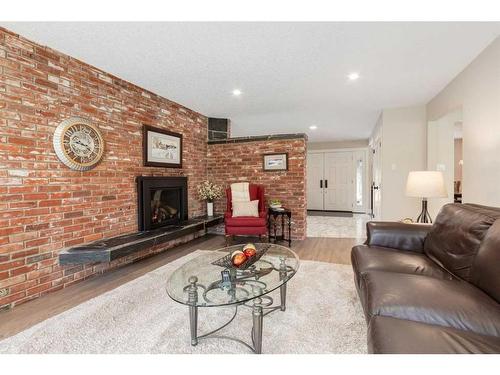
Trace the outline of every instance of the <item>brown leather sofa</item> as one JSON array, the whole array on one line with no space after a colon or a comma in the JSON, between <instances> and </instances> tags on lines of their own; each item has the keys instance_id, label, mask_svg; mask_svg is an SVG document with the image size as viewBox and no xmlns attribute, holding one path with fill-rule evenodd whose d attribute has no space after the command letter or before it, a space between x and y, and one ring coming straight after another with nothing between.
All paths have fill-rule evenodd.
<instances>
[{"instance_id":1,"label":"brown leather sofa","mask_svg":"<svg viewBox=\"0 0 500 375\"><path fill-rule=\"evenodd\" d=\"M421 224L407 224L395 222L368 222L366 244L354 247L351 256L356 285L368 325L368 349L370 353L500 353L500 208L496 208L469 204L448 204L443 207L433 225Z\"/></svg>"}]
</instances>

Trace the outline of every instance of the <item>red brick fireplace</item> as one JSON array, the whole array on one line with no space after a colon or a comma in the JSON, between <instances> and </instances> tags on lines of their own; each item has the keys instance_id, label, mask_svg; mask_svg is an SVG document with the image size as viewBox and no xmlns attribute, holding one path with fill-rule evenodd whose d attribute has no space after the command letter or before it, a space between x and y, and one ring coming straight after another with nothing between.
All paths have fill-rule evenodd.
<instances>
[{"instance_id":1,"label":"red brick fireplace","mask_svg":"<svg viewBox=\"0 0 500 375\"><path fill-rule=\"evenodd\" d=\"M60 289L76 281L157 250L153 249L113 263L71 267L59 267L57 256L60 249L137 230L136 176L188 176L189 217L204 214L205 206L195 195L195 186L207 177L207 117L120 79L71 57L29 41L4 29L0 29L0 164L0 290L5 289L8 294L0 298L0 307L29 300L47 292ZM104 160L94 169L86 172L72 171L59 162L53 150L51 137L58 123L69 116L81 116L92 120L98 125L106 141ZM144 123L183 134L183 169L144 167L142 157L142 129Z\"/></svg>"},{"instance_id":2,"label":"red brick fireplace","mask_svg":"<svg viewBox=\"0 0 500 375\"><path fill-rule=\"evenodd\" d=\"M208 177L224 185L241 178L265 184L271 197L280 198L293 209L295 225L294 236L299 239L305 237L305 139L266 141L253 141L251 148L254 152L285 149L289 152L291 170L274 174L252 173L261 156L248 156L246 148L238 150L239 145L207 145L207 117L76 59L30 41L0 27L0 309L6 309L134 260L151 255L192 239L200 234L194 233L110 262L70 266L60 266L57 256L62 249L138 231L136 176L164 176L187 177L188 218L205 214L205 204L197 198L195 187ZM87 118L98 126L106 142L103 161L95 168L84 173L70 170L59 161L52 147L52 137L57 124L72 115ZM180 133L183 137L183 152L182 169L143 167L142 152L142 129L145 124Z\"/></svg>"}]
</instances>

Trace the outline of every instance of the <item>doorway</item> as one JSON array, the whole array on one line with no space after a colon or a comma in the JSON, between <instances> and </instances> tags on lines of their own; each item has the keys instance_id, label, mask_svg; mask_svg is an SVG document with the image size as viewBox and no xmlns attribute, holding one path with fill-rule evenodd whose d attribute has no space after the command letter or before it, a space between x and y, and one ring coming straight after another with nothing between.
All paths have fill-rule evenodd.
<instances>
[{"instance_id":1,"label":"doorway","mask_svg":"<svg viewBox=\"0 0 500 375\"><path fill-rule=\"evenodd\" d=\"M453 202L461 201L462 187L463 183L462 176L462 168L463 162L462 149L463 145L462 136L462 111L459 109L442 117L435 121L428 122L427 137L427 170L442 171L448 196L445 198L433 198L429 200L428 206L431 217L434 219L443 205Z\"/></svg>"},{"instance_id":2,"label":"doorway","mask_svg":"<svg viewBox=\"0 0 500 375\"><path fill-rule=\"evenodd\" d=\"M338 149L340 150L309 151L307 158L307 210L325 211L356 212L365 213L368 208L367 153L367 149Z\"/></svg>"},{"instance_id":3,"label":"doorway","mask_svg":"<svg viewBox=\"0 0 500 375\"><path fill-rule=\"evenodd\" d=\"M372 218L379 220L381 220L382 216L382 188L381 190L382 173L381 158L382 144L380 138L376 138L373 143L372 148L372 171L371 194L371 203L372 205L371 210Z\"/></svg>"}]
</instances>

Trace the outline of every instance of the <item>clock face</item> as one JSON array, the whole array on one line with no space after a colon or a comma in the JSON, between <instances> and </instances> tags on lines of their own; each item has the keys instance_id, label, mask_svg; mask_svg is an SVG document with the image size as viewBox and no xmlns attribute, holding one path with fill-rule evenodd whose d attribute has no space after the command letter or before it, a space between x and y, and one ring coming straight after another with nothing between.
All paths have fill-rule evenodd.
<instances>
[{"instance_id":1,"label":"clock face","mask_svg":"<svg viewBox=\"0 0 500 375\"><path fill-rule=\"evenodd\" d=\"M104 150L104 142L101 134L97 127L85 119L74 117L61 122L54 133L53 143L56 154L63 163L72 169L82 171L91 169L101 160Z\"/></svg>"}]
</instances>

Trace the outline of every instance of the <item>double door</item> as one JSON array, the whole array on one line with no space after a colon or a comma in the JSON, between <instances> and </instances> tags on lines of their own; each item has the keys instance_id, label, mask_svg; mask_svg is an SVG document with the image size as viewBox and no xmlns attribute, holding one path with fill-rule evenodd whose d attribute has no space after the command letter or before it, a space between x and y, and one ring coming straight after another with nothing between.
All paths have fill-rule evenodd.
<instances>
[{"instance_id":1,"label":"double door","mask_svg":"<svg viewBox=\"0 0 500 375\"><path fill-rule=\"evenodd\" d=\"M307 210L353 211L353 153L349 151L343 152L309 153L307 159Z\"/></svg>"}]
</instances>

